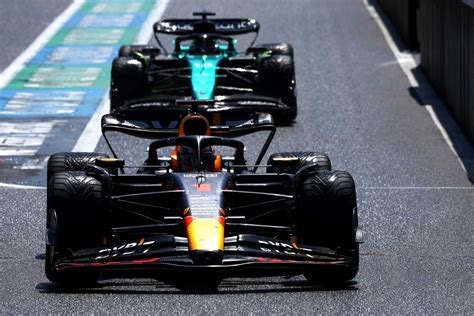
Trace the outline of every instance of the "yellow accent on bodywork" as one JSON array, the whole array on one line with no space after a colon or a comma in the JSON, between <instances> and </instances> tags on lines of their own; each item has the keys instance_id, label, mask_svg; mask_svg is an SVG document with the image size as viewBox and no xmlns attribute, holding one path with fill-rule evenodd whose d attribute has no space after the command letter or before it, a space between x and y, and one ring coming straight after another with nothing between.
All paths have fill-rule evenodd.
<instances>
[{"instance_id":1,"label":"yellow accent on bodywork","mask_svg":"<svg viewBox=\"0 0 474 316\"><path fill-rule=\"evenodd\" d=\"M224 226L219 222L217 218L194 218L192 222L188 225L187 229L189 248L190 251L196 250L213 251L219 250L224 251Z\"/></svg>"},{"instance_id":2,"label":"yellow accent on bodywork","mask_svg":"<svg viewBox=\"0 0 474 316\"><path fill-rule=\"evenodd\" d=\"M300 159L296 157L295 157L276 157L272 159L275 161L296 161Z\"/></svg>"}]
</instances>

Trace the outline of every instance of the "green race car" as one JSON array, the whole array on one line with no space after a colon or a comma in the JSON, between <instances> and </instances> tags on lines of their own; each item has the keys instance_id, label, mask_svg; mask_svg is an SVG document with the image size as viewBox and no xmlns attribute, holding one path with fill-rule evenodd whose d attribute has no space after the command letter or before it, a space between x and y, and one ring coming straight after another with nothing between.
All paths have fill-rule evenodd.
<instances>
[{"instance_id":1,"label":"green race car","mask_svg":"<svg viewBox=\"0 0 474 316\"><path fill-rule=\"evenodd\" d=\"M277 123L290 124L297 117L297 105L294 58L292 46L286 43L253 45L257 37L260 26L254 19L207 19L215 13L207 12L193 13L201 19L171 19L158 22L154 24L154 34L159 47L147 45L129 45L121 47L118 57L113 60L110 96L112 112L125 112L131 108L145 106L154 108L158 112L167 107L174 107L176 99L215 100L215 108L236 108L269 113L273 115ZM237 40L231 36L255 33L255 37L245 52L237 52L236 47ZM158 35L172 35L173 52L168 52Z\"/></svg>"}]
</instances>

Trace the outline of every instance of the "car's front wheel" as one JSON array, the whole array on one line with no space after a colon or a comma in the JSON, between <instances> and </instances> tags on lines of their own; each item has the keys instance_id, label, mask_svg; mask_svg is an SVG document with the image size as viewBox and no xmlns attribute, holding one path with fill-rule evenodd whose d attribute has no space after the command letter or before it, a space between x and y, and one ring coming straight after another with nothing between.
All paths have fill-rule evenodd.
<instances>
[{"instance_id":1,"label":"car's front wheel","mask_svg":"<svg viewBox=\"0 0 474 316\"><path fill-rule=\"evenodd\" d=\"M48 279L52 282L66 284L87 284L97 282L100 273L96 271L78 271L61 270L56 267L57 260L69 258L76 250L99 247L104 244L105 233L104 216L105 200L101 183L96 179L87 175L83 172L59 172L52 175L48 185L47 194L47 236L45 266L45 272Z\"/></svg>"},{"instance_id":2,"label":"car's front wheel","mask_svg":"<svg viewBox=\"0 0 474 316\"><path fill-rule=\"evenodd\" d=\"M305 180L301 189L297 209L296 227L302 244L313 246L327 247L348 258L350 262L349 266L343 267L333 266L306 268L304 274L308 281L316 283L336 283L351 280L357 275L359 267L359 246L356 239L358 224L358 219L355 186L352 176L344 171L321 171L312 174Z\"/></svg>"}]
</instances>

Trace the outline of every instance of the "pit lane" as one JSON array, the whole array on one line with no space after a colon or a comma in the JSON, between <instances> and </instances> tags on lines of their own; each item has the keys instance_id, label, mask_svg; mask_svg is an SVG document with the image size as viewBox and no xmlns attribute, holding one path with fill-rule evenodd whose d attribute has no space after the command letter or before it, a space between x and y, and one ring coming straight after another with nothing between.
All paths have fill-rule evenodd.
<instances>
[{"instance_id":1,"label":"pit lane","mask_svg":"<svg viewBox=\"0 0 474 316\"><path fill-rule=\"evenodd\" d=\"M340 288L311 287L300 277L287 277L224 280L216 293L190 287L185 284L173 285L152 280L105 280L98 288L76 289L62 288L48 283L43 273L43 260L45 192L41 190L0 189L2 220L0 267L3 278L1 312L6 313L212 313L228 312L295 313L471 313L474 309L472 297L472 238L474 194L472 185L427 113L408 93L409 84L376 25L361 1L309 1L272 1L226 2L224 8L219 1L171 1L165 12L164 17L179 17L203 8L216 11L220 16L255 17L262 25L259 43L291 41L295 49L300 112L295 126L280 129L269 151L314 149L328 152L335 169L346 169L352 173L356 181L361 223L364 229L366 242L361 248L361 270L354 282ZM135 148L133 143L123 143L130 148L129 156ZM105 150L104 143L99 143L98 151Z\"/></svg>"}]
</instances>

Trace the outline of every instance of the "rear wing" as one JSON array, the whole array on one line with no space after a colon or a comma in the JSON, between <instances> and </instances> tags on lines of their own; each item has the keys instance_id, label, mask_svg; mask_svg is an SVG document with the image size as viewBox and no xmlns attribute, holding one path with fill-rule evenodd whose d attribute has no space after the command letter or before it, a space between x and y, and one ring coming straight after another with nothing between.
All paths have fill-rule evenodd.
<instances>
[{"instance_id":1,"label":"rear wing","mask_svg":"<svg viewBox=\"0 0 474 316\"><path fill-rule=\"evenodd\" d=\"M117 132L140 138L149 139L160 139L177 137L179 133L179 120L191 112L201 114L209 121L211 136L217 136L227 138L233 138L247 135L262 131L268 131L269 133L261 149L254 166L253 172L256 172L258 166L261 162L268 149L276 131L272 116L266 113L233 111L217 112L209 111L209 106L215 102L211 100L183 100L176 102L176 107L168 108L166 112L159 113L157 117L150 115L148 119L144 119L143 115L139 115L136 119L132 116L128 115L123 117L119 115L108 114L103 116L101 124L103 136L114 157L117 158L111 144L106 135L107 132Z\"/></svg>"},{"instance_id":2,"label":"rear wing","mask_svg":"<svg viewBox=\"0 0 474 316\"><path fill-rule=\"evenodd\" d=\"M149 139L158 139L178 136L179 119L190 113L177 106L173 112L171 108L165 113L160 113L158 118L144 119L142 115L135 118L128 115L126 118L109 114L103 116L101 124L103 136L108 132L117 132L140 138ZM269 131L273 133L276 129L270 114L262 113L253 113L245 112L236 114L227 112L219 113L205 112L199 111L199 113L208 119L212 136L220 136L232 138L239 137L261 131Z\"/></svg>"},{"instance_id":3,"label":"rear wing","mask_svg":"<svg viewBox=\"0 0 474 316\"><path fill-rule=\"evenodd\" d=\"M206 20L198 19L169 19L157 22L156 22L153 27L155 39L160 47L166 52L167 52L166 48L160 40L158 34L162 34L178 36L194 34L200 33L195 30L195 25L203 24L210 24L212 28L212 32L210 33L228 36L233 35L239 35L251 33L255 33L255 35L249 46L252 46L256 41L260 27L259 23L254 19L204 19Z\"/></svg>"},{"instance_id":4,"label":"rear wing","mask_svg":"<svg viewBox=\"0 0 474 316\"><path fill-rule=\"evenodd\" d=\"M226 35L237 35L251 33L258 33L260 28L259 23L254 19L209 19L206 21L215 24L215 34ZM188 35L194 33L194 25L201 22L201 19L169 19L161 21L155 23L153 28L155 33L158 33L172 35Z\"/></svg>"}]
</instances>

